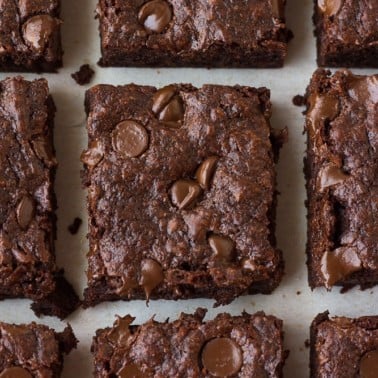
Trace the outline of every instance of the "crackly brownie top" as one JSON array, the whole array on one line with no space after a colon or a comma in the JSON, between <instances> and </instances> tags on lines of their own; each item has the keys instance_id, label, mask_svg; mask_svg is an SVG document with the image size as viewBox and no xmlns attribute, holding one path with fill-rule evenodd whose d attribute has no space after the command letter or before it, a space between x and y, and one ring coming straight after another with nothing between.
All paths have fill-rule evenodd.
<instances>
[{"instance_id":1,"label":"crackly brownie top","mask_svg":"<svg viewBox=\"0 0 378 378\"><path fill-rule=\"evenodd\" d=\"M14 268L22 264L29 266L39 264L54 267L54 257L52 252L53 224L52 172L56 164L52 146L51 118L55 112L53 103L49 95L47 83L44 79L28 82L18 77L0 82L0 185L0 282L4 285L12 285L13 280L22 272ZM5 279L11 273L13 278Z\"/></svg>"},{"instance_id":2,"label":"crackly brownie top","mask_svg":"<svg viewBox=\"0 0 378 378\"><path fill-rule=\"evenodd\" d=\"M310 200L310 213L315 212L310 220L313 260L315 268L324 279L326 286L331 286L335 283L346 278L349 274L363 270L370 272L377 277L378 267L378 220L376 215L378 203L378 75L368 76L356 76L347 71L339 71L332 77L328 71L318 70L314 75L308 90L307 130L309 137L309 159L312 165L311 175L309 183L312 193Z\"/></svg>"},{"instance_id":3,"label":"crackly brownie top","mask_svg":"<svg viewBox=\"0 0 378 378\"><path fill-rule=\"evenodd\" d=\"M378 370L378 316L369 316L353 319L342 317L337 317L330 319L324 314L318 316L313 326L316 337L314 341L314 360L313 362L316 374L312 375L314 378L321 377L328 377L339 378L350 377L375 378Z\"/></svg>"},{"instance_id":4,"label":"crackly brownie top","mask_svg":"<svg viewBox=\"0 0 378 378\"><path fill-rule=\"evenodd\" d=\"M345 45L378 45L378 2L375 0L367 0L363 1L357 0L317 0L318 11L322 16L322 38L328 39L328 44Z\"/></svg>"},{"instance_id":5,"label":"crackly brownie top","mask_svg":"<svg viewBox=\"0 0 378 378\"><path fill-rule=\"evenodd\" d=\"M72 330L69 326L61 333L56 333L48 327L43 325L38 325L34 322L27 325L15 325L0 322L0 378L30 378L34 377L53 378L59 378L62 365L62 357L63 353L68 353L75 347L77 342Z\"/></svg>"},{"instance_id":6,"label":"crackly brownie top","mask_svg":"<svg viewBox=\"0 0 378 378\"><path fill-rule=\"evenodd\" d=\"M116 0L110 4L105 0L100 0L97 10L101 21L102 44L107 48L112 47L117 48L140 49L141 44L151 48L157 46L162 49L173 50L178 52L186 50L205 50L216 43L235 44L248 49L270 41L287 41L287 35L283 22L283 11L284 5L282 0L232 0L213 1L203 0L154 0L150 1L142 0L132 0L128 1Z\"/></svg>"},{"instance_id":7,"label":"crackly brownie top","mask_svg":"<svg viewBox=\"0 0 378 378\"><path fill-rule=\"evenodd\" d=\"M270 220L275 180L269 123L270 111L269 92L265 89L239 87L205 86L199 89L184 85L168 86L157 91L153 87L131 85L116 87L108 85L100 85L89 90L86 98L88 117L89 148L81 157L86 166L84 181L89 188L88 203L90 218L90 246L88 275L89 283L108 277L113 278L107 282L118 294L124 296L138 287L143 288L148 298L154 287L179 290L179 285L189 285L199 288L228 287L234 294L243 292L254 282L268 279L280 263L279 255L273 246L272 226Z\"/></svg>"},{"instance_id":8,"label":"crackly brownie top","mask_svg":"<svg viewBox=\"0 0 378 378\"><path fill-rule=\"evenodd\" d=\"M231 316L227 314L220 314L213 320L203 322L206 310L198 309L194 315L182 314L178 320L171 322L159 323L153 320L139 326L130 324L135 320L130 316L118 318L113 327L97 331L92 348L95 358L95 375L99 377L116 374L121 377L133 376L138 377L208 377L212 376L225 377L281 377L281 370L285 358L282 343L282 322L274 317L259 313L252 315L245 313L241 316Z\"/></svg>"}]
</instances>

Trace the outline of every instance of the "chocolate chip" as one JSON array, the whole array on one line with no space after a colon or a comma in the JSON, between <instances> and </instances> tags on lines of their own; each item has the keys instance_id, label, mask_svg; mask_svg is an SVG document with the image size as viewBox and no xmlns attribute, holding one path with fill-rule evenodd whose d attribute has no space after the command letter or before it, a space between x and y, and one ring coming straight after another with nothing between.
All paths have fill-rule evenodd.
<instances>
[{"instance_id":1,"label":"chocolate chip","mask_svg":"<svg viewBox=\"0 0 378 378\"><path fill-rule=\"evenodd\" d=\"M177 180L173 185L171 189L171 197L172 203L180 209L186 209L193 205L197 200L202 191L200 186L196 182L189 180Z\"/></svg>"},{"instance_id":2,"label":"chocolate chip","mask_svg":"<svg viewBox=\"0 0 378 378\"><path fill-rule=\"evenodd\" d=\"M116 126L112 134L112 140L113 148L117 151L129 157L137 157L147 150L149 142L149 137L147 132L145 128L141 125L134 121L128 120L120 123Z\"/></svg>"},{"instance_id":3,"label":"chocolate chip","mask_svg":"<svg viewBox=\"0 0 378 378\"><path fill-rule=\"evenodd\" d=\"M327 251L323 256L321 262L321 271L325 279L325 286L330 289L334 284L345 278L352 273L361 269L361 262L358 256L356 249L351 247L340 247L333 251Z\"/></svg>"},{"instance_id":4,"label":"chocolate chip","mask_svg":"<svg viewBox=\"0 0 378 378\"><path fill-rule=\"evenodd\" d=\"M144 289L146 296L148 302L152 291L163 281L164 277L163 270L160 264L154 260L150 259L144 259L141 264L141 277L140 284Z\"/></svg>"},{"instance_id":5,"label":"chocolate chip","mask_svg":"<svg viewBox=\"0 0 378 378\"><path fill-rule=\"evenodd\" d=\"M127 339L130 335L130 327L129 329L130 324L134 321L134 318L129 315L124 316L126 317L117 317L117 320L115 321L113 329L111 331L108 336L111 341L116 344L123 344L127 342Z\"/></svg>"},{"instance_id":6,"label":"chocolate chip","mask_svg":"<svg viewBox=\"0 0 378 378\"><path fill-rule=\"evenodd\" d=\"M344 0L318 0L318 6L322 11L324 13L328 16L332 16L336 14L339 10Z\"/></svg>"},{"instance_id":7,"label":"chocolate chip","mask_svg":"<svg viewBox=\"0 0 378 378\"><path fill-rule=\"evenodd\" d=\"M49 42L50 38L60 21L48 15L37 15L30 18L23 26L23 36L26 43L34 50L40 53L44 51Z\"/></svg>"},{"instance_id":8,"label":"chocolate chip","mask_svg":"<svg viewBox=\"0 0 378 378\"><path fill-rule=\"evenodd\" d=\"M0 373L0 378L32 378L32 376L29 372L29 371L23 368L19 367L9 367L11 368L7 368Z\"/></svg>"},{"instance_id":9,"label":"chocolate chip","mask_svg":"<svg viewBox=\"0 0 378 378\"><path fill-rule=\"evenodd\" d=\"M81 161L88 166L92 168L93 168L99 164L103 158L104 154L103 147L101 143L97 140L93 140L90 144L88 149L84 151L81 155Z\"/></svg>"},{"instance_id":10,"label":"chocolate chip","mask_svg":"<svg viewBox=\"0 0 378 378\"><path fill-rule=\"evenodd\" d=\"M378 349L376 349L368 352L363 355L360 361L360 378L377 378L378 368Z\"/></svg>"},{"instance_id":11,"label":"chocolate chip","mask_svg":"<svg viewBox=\"0 0 378 378\"><path fill-rule=\"evenodd\" d=\"M208 158L201 164L197 170L195 175L196 179L200 185L203 189L209 189L210 185L211 178L213 177L218 159L218 157L214 156Z\"/></svg>"},{"instance_id":12,"label":"chocolate chip","mask_svg":"<svg viewBox=\"0 0 378 378\"><path fill-rule=\"evenodd\" d=\"M166 1L160 0L152 0L143 5L140 10L138 14L138 19L141 24L143 24L145 29L150 32L155 33L161 33L167 26L170 22L172 18L172 13L171 9L169 5Z\"/></svg>"},{"instance_id":13,"label":"chocolate chip","mask_svg":"<svg viewBox=\"0 0 378 378\"><path fill-rule=\"evenodd\" d=\"M330 164L324 167L319 171L318 176L320 191L323 191L325 188L339 184L346 180L349 176L344 173L341 168L338 167Z\"/></svg>"},{"instance_id":14,"label":"chocolate chip","mask_svg":"<svg viewBox=\"0 0 378 378\"><path fill-rule=\"evenodd\" d=\"M215 338L209 341L204 347L202 353L202 364L209 373L217 377L227 377L232 376L238 373L242 366L243 361L243 357L241 349L234 341L229 338L225 338Z\"/></svg>"},{"instance_id":15,"label":"chocolate chip","mask_svg":"<svg viewBox=\"0 0 378 378\"><path fill-rule=\"evenodd\" d=\"M234 257L235 244L230 238L220 235L212 234L208 239L209 244L214 253L215 260L219 263L228 263L232 261Z\"/></svg>"},{"instance_id":16,"label":"chocolate chip","mask_svg":"<svg viewBox=\"0 0 378 378\"><path fill-rule=\"evenodd\" d=\"M154 95L152 99L153 103L152 110L161 122L169 126L176 127L178 126L184 117L184 107L183 102L181 98L176 92L176 88L172 85L159 89Z\"/></svg>"},{"instance_id":17,"label":"chocolate chip","mask_svg":"<svg viewBox=\"0 0 378 378\"><path fill-rule=\"evenodd\" d=\"M35 207L34 200L29 196L27 195L22 198L17 207L16 212L17 219L18 223L21 228L21 229L26 230L31 222L34 216Z\"/></svg>"}]
</instances>

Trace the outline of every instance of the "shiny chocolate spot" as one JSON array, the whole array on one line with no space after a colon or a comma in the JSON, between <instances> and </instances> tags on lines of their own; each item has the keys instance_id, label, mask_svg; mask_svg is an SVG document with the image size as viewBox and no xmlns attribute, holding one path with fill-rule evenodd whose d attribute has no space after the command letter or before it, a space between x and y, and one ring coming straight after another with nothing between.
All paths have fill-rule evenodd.
<instances>
[{"instance_id":1,"label":"shiny chocolate spot","mask_svg":"<svg viewBox=\"0 0 378 378\"><path fill-rule=\"evenodd\" d=\"M35 208L34 200L29 196L27 195L22 198L17 207L16 211L17 221L22 230L26 230L30 224L34 216Z\"/></svg>"},{"instance_id":2,"label":"shiny chocolate spot","mask_svg":"<svg viewBox=\"0 0 378 378\"><path fill-rule=\"evenodd\" d=\"M104 156L103 146L102 145L98 140L93 140L90 144L88 149L84 151L81 155L81 161L88 166L92 168L96 166L100 163Z\"/></svg>"},{"instance_id":3,"label":"shiny chocolate spot","mask_svg":"<svg viewBox=\"0 0 378 378\"><path fill-rule=\"evenodd\" d=\"M211 248L214 253L215 260L219 263L228 263L232 261L234 257L235 244L230 238L220 235L212 234L208 239L209 244Z\"/></svg>"},{"instance_id":4,"label":"shiny chocolate spot","mask_svg":"<svg viewBox=\"0 0 378 378\"><path fill-rule=\"evenodd\" d=\"M145 29L150 32L155 33L160 33L167 27L170 22L172 18L172 12L170 6L166 1L160 0L153 0L144 4L141 8L138 14L138 19L141 24L143 24Z\"/></svg>"},{"instance_id":5,"label":"shiny chocolate spot","mask_svg":"<svg viewBox=\"0 0 378 378\"><path fill-rule=\"evenodd\" d=\"M308 113L308 118L312 124L311 132L316 132L317 127L316 123L320 121L330 120L331 121L335 119L338 114L339 110L339 102L337 98L330 95L312 95L309 99L310 106Z\"/></svg>"},{"instance_id":6,"label":"shiny chocolate spot","mask_svg":"<svg viewBox=\"0 0 378 378\"><path fill-rule=\"evenodd\" d=\"M23 26L23 36L26 43L34 50L40 53L44 51L49 42L50 38L60 21L48 15L37 15L30 18Z\"/></svg>"},{"instance_id":7,"label":"shiny chocolate spot","mask_svg":"<svg viewBox=\"0 0 378 378\"><path fill-rule=\"evenodd\" d=\"M32 376L29 372L29 371L23 368L19 367L9 367L11 368L7 368L0 373L0 378L32 378Z\"/></svg>"},{"instance_id":8,"label":"shiny chocolate spot","mask_svg":"<svg viewBox=\"0 0 378 378\"><path fill-rule=\"evenodd\" d=\"M378 101L378 75L366 76L360 76L351 74L349 71L345 71L347 76L348 90L348 94L355 100L364 103L370 102L375 105Z\"/></svg>"},{"instance_id":9,"label":"shiny chocolate spot","mask_svg":"<svg viewBox=\"0 0 378 378\"><path fill-rule=\"evenodd\" d=\"M213 339L206 343L202 352L202 364L209 373L217 377L227 377L232 376L238 373L242 366L243 360L242 352L239 346L231 339L222 337Z\"/></svg>"},{"instance_id":10,"label":"shiny chocolate spot","mask_svg":"<svg viewBox=\"0 0 378 378\"><path fill-rule=\"evenodd\" d=\"M193 205L197 200L202 191L200 186L196 182L189 180L177 180L173 185L171 189L171 197L172 203L180 209L184 209L188 208Z\"/></svg>"},{"instance_id":11,"label":"shiny chocolate spot","mask_svg":"<svg viewBox=\"0 0 378 378\"><path fill-rule=\"evenodd\" d=\"M126 344L127 340L130 335L130 327L129 329L130 324L134 321L134 318L129 315L124 316L126 317L117 317L117 319L115 322L113 327L109 333L108 337L113 343L118 344Z\"/></svg>"},{"instance_id":12,"label":"shiny chocolate spot","mask_svg":"<svg viewBox=\"0 0 378 378\"><path fill-rule=\"evenodd\" d=\"M360 362L360 378L377 378L378 374L378 349L375 349L364 354L361 359Z\"/></svg>"},{"instance_id":13,"label":"shiny chocolate spot","mask_svg":"<svg viewBox=\"0 0 378 378\"><path fill-rule=\"evenodd\" d=\"M127 364L123 367L121 369L117 374L117 377L120 378L145 378L146 376L139 368L136 364L130 363L131 364Z\"/></svg>"},{"instance_id":14,"label":"shiny chocolate spot","mask_svg":"<svg viewBox=\"0 0 378 378\"><path fill-rule=\"evenodd\" d=\"M159 121L169 126L176 127L178 126L184 117L184 107L183 102L181 98L176 92L175 86L171 85L160 89L154 95L152 99L153 103L152 110L157 117Z\"/></svg>"},{"instance_id":15,"label":"shiny chocolate spot","mask_svg":"<svg viewBox=\"0 0 378 378\"><path fill-rule=\"evenodd\" d=\"M145 128L140 124L136 122L131 120L127 120L120 123L116 126L112 134L112 143L115 150L128 157L137 157L147 150L149 142L149 137L147 132Z\"/></svg>"},{"instance_id":16,"label":"shiny chocolate spot","mask_svg":"<svg viewBox=\"0 0 378 378\"><path fill-rule=\"evenodd\" d=\"M343 2L343 0L318 0L318 6L325 15L330 16L337 14L337 13L341 7Z\"/></svg>"},{"instance_id":17,"label":"shiny chocolate spot","mask_svg":"<svg viewBox=\"0 0 378 378\"><path fill-rule=\"evenodd\" d=\"M159 263L154 260L150 259L144 259L141 264L141 275L140 284L144 289L146 295L147 301L148 301L152 292L164 279L163 269Z\"/></svg>"},{"instance_id":18,"label":"shiny chocolate spot","mask_svg":"<svg viewBox=\"0 0 378 378\"><path fill-rule=\"evenodd\" d=\"M196 179L200 185L203 189L209 189L210 185L210 182L214 174L218 157L214 156L208 158L201 164L197 170L195 175Z\"/></svg>"},{"instance_id":19,"label":"shiny chocolate spot","mask_svg":"<svg viewBox=\"0 0 378 378\"><path fill-rule=\"evenodd\" d=\"M340 247L333 251L329 251L325 252L322 258L321 263L321 271L324 277L325 281L325 286L330 289L334 284L345 278L352 273L357 271L361 269L361 262L358 256L356 249L351 247Z\"/></svg>"},{"instance_id":20,"label":"shiny chocolate spot","mask_svg":"<svg viewBox=\"0 0 378 378\"><path fill-rule=\"evenodd\" d=\"M319 186L322 192L325 188L333 186L341 183L350 177L342 171L342 169L336 166L332 165L327 165L320 170L318 174Z\"/></svg>"},{"instance_id":21,"label":"shiny chocolate spot","mask_svg":"<svg viewBox=\"0 0 378 378\"><path fill-rule=\"evenodd\" d=\"M257 270L257 266L255 262L253 260L246 258L242 260L242 268L246 270L254 271Z\"/></svg>"}]
</instances>

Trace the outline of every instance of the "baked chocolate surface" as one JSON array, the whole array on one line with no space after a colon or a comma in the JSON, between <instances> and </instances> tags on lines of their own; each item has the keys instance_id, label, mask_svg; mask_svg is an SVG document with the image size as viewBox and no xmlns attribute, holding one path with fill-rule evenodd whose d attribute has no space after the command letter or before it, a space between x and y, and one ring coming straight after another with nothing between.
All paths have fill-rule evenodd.
<instances>
[{"instance_id":1,"label":"baked chocolate surface","mask_svg":"<svg viewBox=\"0 0 378 378\"><path fill-rule=\"evenodd\" d=\"M56 204L53 186L56 164L53 142L53 122L55 107L48 88L47 81L42 79L29 82L17 76L0 82L0 211L0 299L22 297L30 298L34 301L33 308L37 314L46 314L64 317L78 306L78 298L55 265L54 246L56 217L54 212Z\"/></svg>"},{"instance_id":2,"label":"baked chocolate surface","mask_svg":"<svg viewBox=\"0 0 378 378\"><path fill-rule=\"evenodd\" d=\"M282 370L286 355L283 345L282 321L272 316L268 316L261 312L251 315L244 312L241 316L232 316L226 313L220 314L213 320L203 321L206 311L198 308L194 315L182 314L177 321L160 323L152 320L142 325L131 325L134 319L132 316L118 317L112 328L107 328L98 330L92 344L92 352L94 356L94 377L118 376L123 377L211 377L215 376L234 377L282 377Z\"/></svg>"},{"instance_id":3,"label":"baked chocolate surface","mask_svg":"<svg viewBox=\"0 0 378 378\"><path fill-rule=\"evenodd\" d=\"M307 91L307 108L306 125L308 140L305 170L307 182L308 206L308 238L307 251L309 274L309 283L311 287L341 285L347 288L358 284L363 288L378 284L378 220L376 215L378 203L378 76L356 76L348 71L338 71L333 77L330 72L320 69L315 72Z\"/></svg>"},{"instance_id":4,"label":"baked chocolate surface","mask_svg":"<svg viewBox=\"0 0 378 378\"><path fill-rule=\"evenodd\" d=\"M367 316L354 319L343 317L335 317L330 319L327 312L317 315L311 326L311 337L310 341L311 347L310 353L311 357L310 363L311 373L311 378L344 378L349 377L372 378L377 377L378 367L378 316Z\"/></svg>"},{"instance_id":5,"label":"baked chocolate surface","mask_svg":"<svg viewBox=\"0 0 378 378\"><path fill-rule=\"evenodd\" d=\"M378 0L314 0L314 14L315 34L317 38L317 61L319 66L338 67L378 67Z\"/></svg>"},{"instance_id":6,"label":"baked chocolate surface","mask_svg":"<svg viewBox=\"0 0 378 378\"><path fill-rule=\"evenodd\" d=\"M97 12L100 23L100 30L102 57L99 65L106 66L197 66L220 67L230 66L239 67L282 67L287 51L287 44L292 34L286 29L284 13L285 0L215 0L211 1L199 0L142 0L116 1L99 0Z\"/></svg>"},{"instance_id":7,"label":"baked chocolate surface","mask_svg":"<svg viewBox=\"0 0 378 378\"><path fill-rule=\"evenodd\" d=\"M85 306L91 306L105 300L145 298L177 299L199 297L215 298L218 304L230 303L236 296L247 293L269 293L279 284L283 271L282 253L276 249L274 236L275 188L274 154L271 142L269 91L264 88L234 87L205 85L200 90L188 85L171 85L157 91L154 87L131 85L123 86L97 85L86 92L86 107L88 119L89 148L81 155L84 164L83 183L89 189L88 200L89 222L88 287L85 291Z\"/></svg>"},{"instance_id":8,"label":"baked chocolate surface","mask_svg":"<svg viewBox=\"0 0 378 378\"><path fill-rule=\"evenodd\" d=\"M67 326L64 331L59 333L48 327L34 323L18 325L4 323L0 322L0 378L21 378L44 377L59 378L62 370L64 354L68 354L77 345L77 341L70 326Z\"/></svg>"}]
</instances>

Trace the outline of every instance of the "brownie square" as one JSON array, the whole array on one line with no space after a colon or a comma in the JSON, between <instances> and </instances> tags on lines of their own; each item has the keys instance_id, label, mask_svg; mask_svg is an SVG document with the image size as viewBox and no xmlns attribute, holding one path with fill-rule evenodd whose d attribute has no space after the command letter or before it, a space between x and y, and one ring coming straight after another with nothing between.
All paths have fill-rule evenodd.
<instances>
[{"instance_id":1,"label":"brownie square","mask_svg":"<svg viewBox=\"0 0 378 378\"><path fill-rule=\"evenodd\" d=\"M378 75L366 76L357 76L346 70L337 72L333 75L328 71L318 69L314 74L307 91L307 104L306 127L308 139L305 166L308 200L308 225L307 262L309 270L309 283L311 287L341 285L346 288L359 284L363 288L378 284L378 220L376 215L378 207L378 106Z\"/></svg>"},{"instance_id":2,"label":"brownie square","mask_svg":"<svg viewBox=\"0 0 378 378\"><path fill-rule=\"evenodd\" d=\"M220 314L213 320L203 321L206 311L198 308L194 315L182 314L179 319L172 322L159 323L152 319L143 325L133 325L134 318L130 316L118 317L112 328L99 329L93 339L92 350L94 357L94 377L107 377L111 376L134 377L205 377L211 376L222 377L282 377L282 370L286 356L283 346L283 340L282 321L272 316L268 316L261 312L251 315L245 312L240 316L232 316L226 313Z\"/></svg>"},{"instance_id":3,"label":"brownie square","mask_svg":"<svg viewBox=\"0 0 378 378\"><path fill-rule=\"evenodd\" d=\"M55 72L57 68L62 67L62 53L60 27L62 22L59 18L60 8L60 0L1 0L0 5L0 71L37 72Z\"/></svg>"},{"instance_id":4,"label":"brownie square","mask_svg":"<svg viewBox=\"0 0 378 378\"><path fill-rule=\"evenodd\" d=\"M275 187L274 155L271 139L269 91L264 88L234 87L206 85L199 89L186 85L170 85L159 90L148 86L127 85L123 86L97 85L86 92L87 126L90 144L81 157L84 164L83 181L89 191L88 198L89 224L88 287L85 291L85 305L90 306L105 300L145 298L177 299L199 297L215 298L218 304L230 303L237 295L248 293L270 293L278 284L282 276L283 264L280 251L276 249L274 233Z\"/></svg>"},{"instance_id":5,"label":"brownie square","mask_svg":"<svg viewBox=\"0 0 378 378\"><path fill-rule=\"evenodd\" d=\"M314 0L315 5L314 15L315 33L317 40L317 61L319 66L338 67L378 67L378 0Z\"/></svg>"},{"instance_id":6,"label":"brownie square","mask_svg":"<svg viewBox=\"0 0 378 378\"><path fill-rule=\"evenodd\" d=\"M22 297L29 298L36 302L31 306L37 314L46 314L64 317L77 307L78 299L72 288L65 280L55 264L54 248L55 228L55 210L56 204L53 186L56 164L53 142L53 122L55 107L49 92L47 81L42 78L31 82L16 76L0 82L0 241L0 299Z\"/></svg>"},{"instance_id":7,"label":"brownie square","mask_svg":"<svg viewBox=\"0 0 378 378\"><path fill-rule=\"evenodd\" d=\"M335 317L330 319L327 312L317 315L312 323L311 328L311 337L310 341L311 349L310 353L311 357L310 363L311 373L311 378L342 378L351 377L372 378L377 377L378 369L378 316L366 316L354 319L343 317Z\"/></svg>"},{"instance_id":8,"label":"brownie square","mask_svg":"<svg viewBox=\"0 0 378 378\"><path fill-rule=\"evenodd\" d=\"M63 367L63 358L64 354L68 354L73 348L76 348L77 341L70 326L67 326L63 332L58 333L46 326L34 323L18 325L4 323L0 322L0 378L21 378L44 377L59 378Z\"/></svg>"},{"instance_id":9,"label":"brownie square","mask_svg":"<svg viewBox=\"0 0 378 378\"><path fill-rule=\"evenodd\" d=\"M216 0L210 1L188 0L118 0L112 1L100 0L97 9L97 13L100 23L100 30L102 57L99 63L104 66L173 66L244 67L282 67L287 51L287 44L292 34L286 29L284 13L285 0Z\"/></svg>"}]
</instances>

